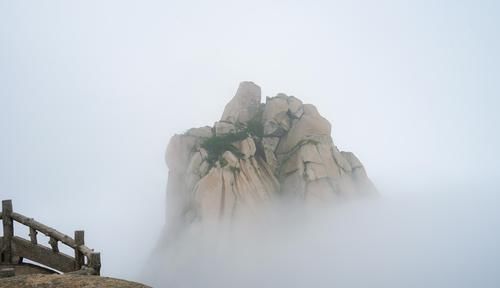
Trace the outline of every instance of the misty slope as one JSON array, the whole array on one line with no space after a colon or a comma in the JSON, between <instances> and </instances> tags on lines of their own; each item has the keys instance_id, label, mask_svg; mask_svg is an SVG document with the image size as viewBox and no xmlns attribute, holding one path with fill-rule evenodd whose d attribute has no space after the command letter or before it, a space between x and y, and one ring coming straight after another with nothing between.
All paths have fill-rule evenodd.
<instances>
[{"instance_id":1,"label":"misty slope","mask_svg":"<svg viewBox=\"0 0 500 288\"><path fill-rule=\"evenodd\" d=\"M193 222L230 222L236 218L255 215L273 201L296 201L308 203L330 203L364 195L375 193L375 189L368 177L362 164L353 153L341 151L336 147L331 137L331 124L320 115L316 107L310 104L304 104L296 97L283 94L266 98L266 103L261 103L261 88L252 82L242 82L232 100L226 105L221 119L212 126L189 129L186 133L173 136L169 142L166 154L166 161L169 169L167 193L168 219L169 229L177 229Z\"/></svg>"}]
</instances>

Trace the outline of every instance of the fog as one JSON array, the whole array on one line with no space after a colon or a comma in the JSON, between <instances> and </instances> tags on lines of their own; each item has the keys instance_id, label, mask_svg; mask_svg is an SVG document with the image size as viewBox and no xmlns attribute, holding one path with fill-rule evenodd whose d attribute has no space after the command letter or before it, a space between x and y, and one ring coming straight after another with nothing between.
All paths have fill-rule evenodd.
<instances>
[{"instance_id":1,"label":"fog","mask_svg":"<svg viewBox=\"0 0 500 288\"><path fill-rule=\"evenodd\" d=\"M392 197L381 199L368 199L338 206L302 210L300 206L286 205L252 223L236 222L232 229L218 228L201 230L192 229L175 242L171 242L156 254L154 267L162 267L144 275L157 287L497 287L500 280L497 270L500 253L497 247L499 236L500 221L497 210L498 196L493 193L482 193L471 198L469 190L454 190L454 193L430 194L429 190L399 197Z\"/></svg>"},{"instance_id":2,"label":"fog","mask_svg":"<svg viewBox=\"0 0 500 288\"><path fill-rule=\"evenodd\" d=\"M379 199L336 206L305 219L291 212L293 221L276 216L269 226L277 232L264 235L255 231L238 245L226 239L241 238L241 227L223 239L211 234L198 242L188 236L177 253L179 262L164 260L166 281L174 287L196 287L204 284L234 286L303 287L309 285L351 287L498 287L499 231L499 171L500 121L497 110L500 105L500 41L498 35L500 6L497 1L179 1L0 1L0 198L13 200L14 210L68 234L77 229L85 229L88 246L102 253L103 275L157 284L163 277L145 276L149 259L161 236L165 220L165 191L168 171L163 158L169 137L195 126L210 125L217 121L240 81L249 80L261 85L264 97L283 92L317 106L320 113L332 123L333 138L338 148L355 152L382 195ZM228 248L201 253L197 259L181 252L215 242ZM217 276L231 274L224 280Z\"/></svg>"}]
</instances>

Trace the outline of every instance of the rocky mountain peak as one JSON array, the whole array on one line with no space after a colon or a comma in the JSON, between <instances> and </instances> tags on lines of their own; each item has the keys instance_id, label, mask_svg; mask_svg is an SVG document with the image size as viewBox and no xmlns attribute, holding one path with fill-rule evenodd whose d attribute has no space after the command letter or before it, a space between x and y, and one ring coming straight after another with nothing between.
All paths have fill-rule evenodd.
<instances>
[{"instance_id":1,"label":"rocky mountain peak","mask_svg":"<svg viewBox=\"0 0 500 288\"><path fill-rule=\"evenodd\" d=\"M258 113L261 102L261 88L252 82L246 81L245 82L241 82L234 97L232 99L226 106L222 115L221 120L222 121L234 123L240 122L243 123L247 122L253 118Z\"/></svg>"},{"instance_id":2,"label":"rocky mountain peak","mask_svg":"<svg viewBox=\"0 0 500 288\"><path fill-rule=\"evenodd\" d=\"M171 139L167 148L166 159L169 170L167 193L168 203L168 220L171 227L181 227L189 223L228 220L244 215L258 214L261 208L286 197L307 203L333 203L354 197L376 193L373 185L367 176L364 167L356 156L350 152L339 151L331 137L331 125L328 120L322 117L314 105L302 103L298 98L281 93L273 97L267 97L265 103L261 103L261 88L252 82L241 82L234 97L225 107L221 120L210 126L189 129L186 133L174 135Z\"/></svg>"}]
</instances>

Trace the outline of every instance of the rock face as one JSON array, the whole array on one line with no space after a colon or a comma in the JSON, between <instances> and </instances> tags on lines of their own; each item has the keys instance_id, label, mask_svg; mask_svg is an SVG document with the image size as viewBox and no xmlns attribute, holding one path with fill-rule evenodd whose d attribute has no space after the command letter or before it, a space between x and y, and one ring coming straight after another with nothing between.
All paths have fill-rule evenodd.
<instances>
[{"instance_id":1,"label":"rock face","mask_svg":"<svg viewBox=\"0 0 500 288\"><path fill-rule=\"evenodd\" d=\"M244 123L250 120L258 113L260 105L261 99L261 88L252 82L241 82L235 96L226 106L220 121L225 121L231 123Z\"/></svg>"},{"instance_id":2,"label":"rock face","mask_svg":"<svg viewBox=\"0 0 500 288\"><path fill-rule=\"evenodd\" d=\"M284 199L292 199L309 203L319 203L332 202L376 193L374 186L368 177L362 164L353 153L340 151L335 145L331 137L331 124L320 115L316 107L310 104L304 104L299 99L281 93L274 97L267 97L265 104L261 104L261 88L252 82L242 82L233 98L226 106L220 121L215 123L214 127L193 128L182 134L173 136L167 148L166 159L169 170L167 193L169 227L174 229L196 221L207 222L229 221L241 215L255 215L270 203Z\"/></svg>"}]
</instances>

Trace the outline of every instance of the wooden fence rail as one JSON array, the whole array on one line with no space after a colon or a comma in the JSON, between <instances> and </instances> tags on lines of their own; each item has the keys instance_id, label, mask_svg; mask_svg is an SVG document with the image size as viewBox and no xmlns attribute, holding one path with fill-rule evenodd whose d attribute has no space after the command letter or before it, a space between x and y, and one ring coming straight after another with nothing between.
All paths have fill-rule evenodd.
<instances>
[{"instance_id":1,"label":"wooden fence rail","mask_svg":"<svg viewBox=\"0 0 500 288\"><path fill-rule=\"evenodd\" d=\"M28 259L64 273L73 272L77 273L80 272L87 274L100 275L101 262L100 258L100 254L85 246L84 237L84 231L79 230L74 232L74 238L64 234L33 219L22 215L13 211L12 200L3 200L0 215L3 225L3 235L0 239L0 262L3 264L18 264L24 258ZM28 227L30 239L28 240L14 235L14 221L24 225ZM60 242L74 249L74 257L65 254L60 252L58 244ZM48 242L50 248L39 244L37 237L38 231L50 238Z\"/></svg>"}]
</instances>

